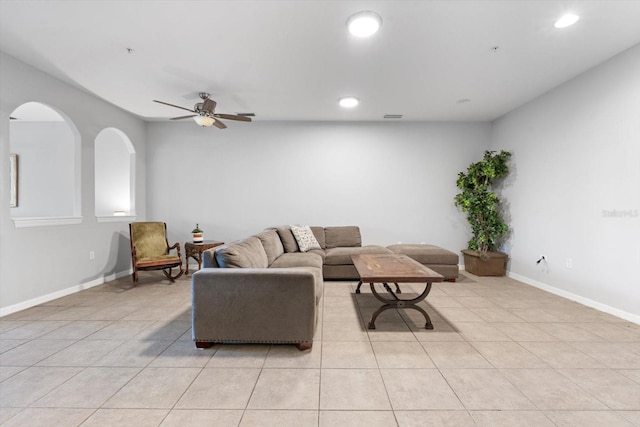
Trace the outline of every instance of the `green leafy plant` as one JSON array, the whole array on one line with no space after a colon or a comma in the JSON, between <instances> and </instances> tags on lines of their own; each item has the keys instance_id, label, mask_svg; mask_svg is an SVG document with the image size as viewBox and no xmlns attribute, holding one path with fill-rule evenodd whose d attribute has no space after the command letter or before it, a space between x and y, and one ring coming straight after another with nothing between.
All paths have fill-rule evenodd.
<instances>
[{"instance_id":1,"label":"green leafy plant","mask_svg":"<svg viewBox=\"0 0 640 427\"><path fill-rule=\"evenodd\" d=\"M479 162L473 163L468 167L466 173L462 172L458 173L457 187L462 191L455 196L455 205L467 214L467 219L472 229L472 236L468 243L468 248L479 252L481 256L486 256L486 252L496 252L508 231L508 226L500 213L500 199L492 190L494 184L509 173L508 162L511 156L510 152L503 150L498 153L494 151L485 151L483 159Z\"/></svg>"}]
</instances>

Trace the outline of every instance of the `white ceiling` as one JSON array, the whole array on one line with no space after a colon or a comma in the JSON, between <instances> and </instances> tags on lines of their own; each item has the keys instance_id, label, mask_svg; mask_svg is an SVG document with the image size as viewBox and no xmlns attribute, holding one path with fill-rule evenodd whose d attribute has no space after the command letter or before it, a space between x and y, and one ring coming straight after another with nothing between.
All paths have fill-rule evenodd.
<instances>
[{"instance_id":1,"label":"white ceiling","mask_svg":"<svg viewBox=\"0 0 640 427\"><path fill-rule=\"evenodd\" d=\"M156 99L192 108L200 91L208 91L218 103L217 113L256 113L256 120L383 120L384 114L404 114L403 121L485 121L494 119L626 49L640 42L640 1L607 0L601 1L510 0L342 1L291 0L287 1L201 1L0 0L0 50L148 120L180 116L186 112L151 102ZM354 12L373 9L383 17L382 29L370 39L356 39L346 31L346 19ZM560 30L553 27L554 21L568 10L582 17L575 26ZM362 100L359 107L347 111L336 104L339 97L353 95Z\"/></svg>"}]
</instances>

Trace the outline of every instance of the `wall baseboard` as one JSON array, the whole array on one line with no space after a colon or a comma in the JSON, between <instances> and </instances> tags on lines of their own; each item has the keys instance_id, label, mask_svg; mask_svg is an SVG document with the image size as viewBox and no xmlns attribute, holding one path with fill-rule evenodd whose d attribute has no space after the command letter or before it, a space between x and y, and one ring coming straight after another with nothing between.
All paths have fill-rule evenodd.
<instances>
[{"instance_id":1,"label":"wall baseboard","mask_svg":"<svg viewBox=\"0 0 640 427\"><path fill-rule=\"evenodd\" d=\"M598 310L637 324L640 324L640 315L633 314L590 299L561 289L555 287L515 273L508 272L507 275L511 278L540 289Z\"/></svg>"},{"instance_id":2,"label":"wall baseboard","mask_svg":"<svg viewBox=\"0 0 640 427\"><path fill-rule=\"evenodd\" d=\"M512 272L507 272L507 276L521 282L548 292L579 303L598 310L637 324L640 324L640 315L633 314L587 298L535 280ZM459 271L465 271L464 265L459 265Z\"/></svg>"},{"instance_id":3,"label":"wall baseboard","mask_svg":"<svg viewBox=\"0 0 640 427\"><path fill-rule=\"evenodd\" d=\"M83 290L98 286L107 282L121 278L132 274L133 270L130 268L129 270L108 275L58 291L9 306L0 308L0 317L4 316L42 304L56 299L76 293Z\"/></svg>"}]
</instances>

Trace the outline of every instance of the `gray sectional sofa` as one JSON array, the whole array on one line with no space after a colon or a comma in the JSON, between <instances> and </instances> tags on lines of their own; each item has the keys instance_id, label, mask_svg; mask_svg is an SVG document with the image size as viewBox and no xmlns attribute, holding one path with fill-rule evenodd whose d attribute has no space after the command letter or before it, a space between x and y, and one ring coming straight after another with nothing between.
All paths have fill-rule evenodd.
<instances>
[{"instance_id":1,"label":"gray sectional sofa","mask_svg":"<svg viewBox=\"0 0 640 427\"><path fill-rule=\"evenodd\" d=\"M300 350L311 348L316 327L324 279L358 280L359 277L351 259L353 254L402 253L403 248L396 245L390 249L375 245L362 246L360 230L358 226L326 227L309 227L319 247L301 252L294 234L288 226L270 228L251 237L203 252L203 269L192 275L192 336L198 348L206 348L215 343L285 343L296 344ZM455 261L450 257L449 262L455 262L455 277L449 265L445 278L450 279L457 277L457 254L438 248L455 257ZM416 258L414 247L407 255ZM418 261L430 267L424 258Z\"/></svg>"}]
</instances>

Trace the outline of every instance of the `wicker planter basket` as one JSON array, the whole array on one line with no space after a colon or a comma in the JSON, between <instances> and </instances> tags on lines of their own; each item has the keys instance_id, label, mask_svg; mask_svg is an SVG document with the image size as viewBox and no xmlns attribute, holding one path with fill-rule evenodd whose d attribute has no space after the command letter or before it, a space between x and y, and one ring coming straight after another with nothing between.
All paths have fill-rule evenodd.
<instances>
[{"instance_id":1,"label":"wicker planter basket","mask_svg":"<svg viewBox=\"0 0 640 427\"><path fill-rule=\"evenodd\" d=\"M506 268L508 260L508 255L500 252L487 252L486 258L481 258L479 252L465 249L461 251L464 257L465 271L478 276L504 276L506 273Z\"/></svg>"}]
</instances>

